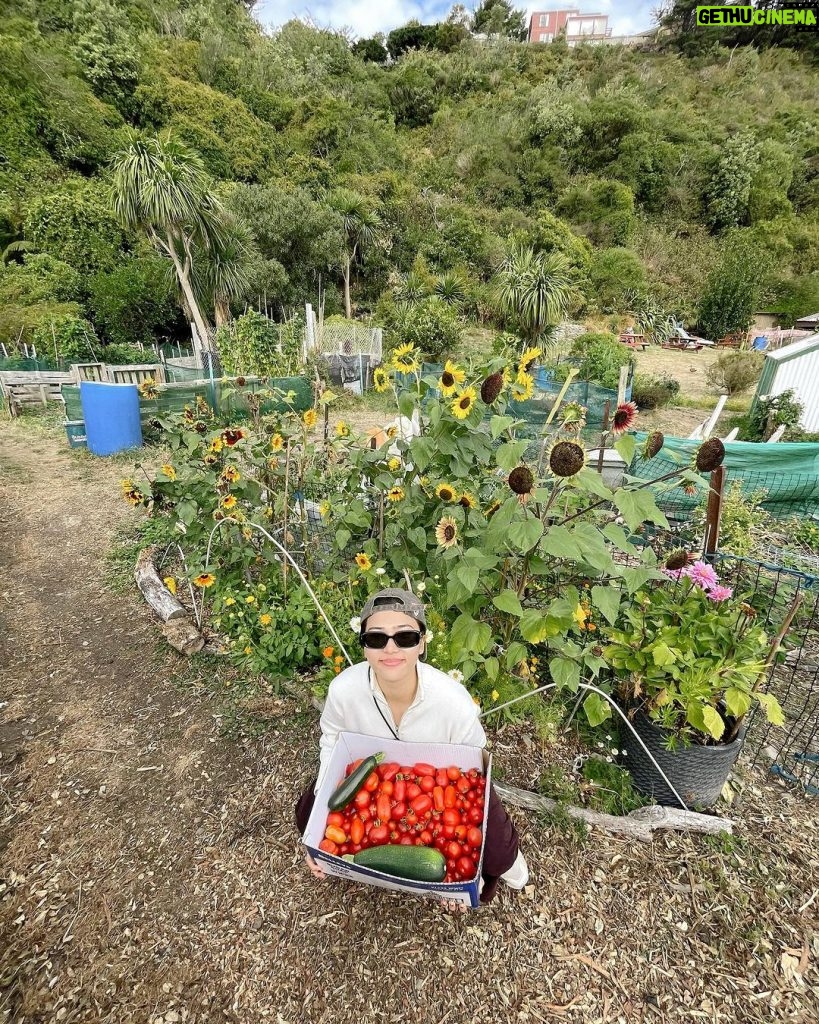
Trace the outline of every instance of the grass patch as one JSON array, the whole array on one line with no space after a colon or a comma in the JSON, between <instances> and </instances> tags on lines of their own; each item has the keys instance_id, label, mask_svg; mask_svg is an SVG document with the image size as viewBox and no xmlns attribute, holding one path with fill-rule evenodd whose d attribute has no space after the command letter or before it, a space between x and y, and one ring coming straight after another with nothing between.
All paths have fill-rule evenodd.
<instances>
[{"instance_id":1,"label":"grass patch","mask_svg":"<svg viewBox=\"0 0 819 1024\"><path fill-rule=\"evenodd\" d=\"M690 397L676 397L673 403L666 409L683 408L701 409L708 411L713 410L719 396ZM749 411L753 398L747 397L741 397L729 398L724 407L723 412L729 412L744 413Z\"/></svg>"}]
</instances>

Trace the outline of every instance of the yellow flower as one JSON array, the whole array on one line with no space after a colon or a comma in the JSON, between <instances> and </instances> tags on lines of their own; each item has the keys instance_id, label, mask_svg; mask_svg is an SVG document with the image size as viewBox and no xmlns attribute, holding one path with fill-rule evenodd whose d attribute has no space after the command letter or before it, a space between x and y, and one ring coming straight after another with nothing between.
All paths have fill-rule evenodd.
<instances>
[{"instance_id":1,"label":"yellow flower","mask_svg":"<svg viewBox=\"0 0 819 1024\"><path fill-rule=\"evenodd\" d=\"M138 391L140 396L144 399L155 399L158 395L159 391L157 381L151 376L149 376L138 385Z\"/></svg>"},{"instance_id":2,"label":"yellow flower","mask_svg":"<svg viewBox=\"0 0 819 1024\"><path fill-rule=\"evenodd\" d=\"M440 389L444 397L448 397L454 394L458 385L462 385L465 380L465 372L459 368L452 361L447 360L439 382Z\"/></svg>"},{"instance_id":3,"label":"yellow flower","mask_svg":"<svg viewBox=\"0 0 819 1024\"><path fill-rule=\"evenodd\" d=\"M326 518L331 510L331 506L329 501L323 500L319 506L319 512L322 518Z\"/></svg>"},{"instance_id":4,"label":"yellow flower","mask_svg":"<svg viewBox=\"0 0 819 1024\"><path fill-rule=\"evenodd\" d=\"M440 547L447 549L453 546L457 543L458 530L456 521L452 517L444 516L439 521L436 527L435 532L436 539Z\"/></svg>"},{"instance_id":5,"label":"yellow flower","mask_svg":"<svg viewBox=\"0 0 819 1024\"><path fill-rule=\"evenodd\" d=\"M176 479L176 471L172 464L163 464L161 468L166 477L172 481Z\"/></svg>"},{"instance_id":6,"label":"yellow flower","mask_svg":"<svg viewBox=\"0 0 819 1024\"><path fill-rule=\"evenodd\" d=\"M533 364L543 352L538 348L527 348L522 355L518 365L518 376L529 373Z\"/></svg>"},{"instance_id":7,"label":"yellow flower","mask_svg":"<svg viewBox=\"0 0 819 1024\"><path fill-rule=\"evenodd\" d=\"M252 647L248 645L244 649L244 654L249 655L253 653Z\"/></svg>"},{"instance_id":8,"label":"yellow flower","mask_svg":"<svg viewBox=\"0 0 819 1024\"><path fill-rule=\"evenodd\" d=\"M274 451L278 451L282 450L284 443L284 439L280 433L275 433L271 438L270 442L270 446Z\"/></svg>"},{"instance_id":9,"label":"yellow flower","mask_svg":"<svg viewBox=\"0 0 819 1024\"><path fill-rule=\"evenodd\" d=\"M221 478L227 482L234 483L240 479L240 473L234 466L228 466L222 471Z\"/></svg>"},{"instance_id":10,"label":"yellow flower","mask_svg":"<svg viewBox=\"0 0 819 1024\"><path fill-rule=\"evenodd\" d=\"M395 485L389 489L387 493L387 498L389 501L394 503L400 501L404 498L405 494L404 490L399 485Z\"/></svg>"},{"instance_id":11,"label":"yellow flower","mask_svg":"<svg viewBox=\"0 0 819 1024\"><path fill-rule=\"evenodd\" d=\"M368 571L373 567L370 559L366 553L360 552L355 555L355 561L358 567L363 571Z\"/></svg>"},{"instance_id":12,"label":"yellow flower","mask_svg":"<svg viewBox=\"0 0 819 1024\"><path fill-rule=\"evenodd\" d=\"M224 443L221 437L215 437L211 442L210 446L210 450L217 453L221 451L224 445Z\"/></svg>"},{"instance_id":13,"label":"yellow flower","mask_svg":"<svg viewBox=\"0 0 819 1024\"><path fill-rule=\"evenodd\" d=\"M582 604L578 603L573 613L573 617L580 629L583 629L589 616L589 611Z\"/></svg>"},{"instance_id":14,"label":"yellow flower","mask_svg":"<svg viewBox=\"0 0 819 1024\"><path fill-rule=\"evenodd\" d=\"M316 424L317 420L317 414L316 410L311 408L304 412L303 419L305 426L309 429L313 428Z\"/></svg>"},{"instance_id":15,"label":"yellow flower","mask_svg":"<svg viewBox=\"0 0 819 1024\"><path fill-rule=\"evenodd\" d=\"M227 606L231 606L235 604L235 599L232 597L228 597L227 599L226 597L224 604Z\"/></svg>"},{"instance_id":16,"label":"yellow flower","mask_svg":"<svg viewBox=\"0 0 819 1024\"><path fill-rule=\"evenodd\" d=\"M469 509L473 509L477 507L477 501L473 495L468 492L464 492L459 499L459 504L463 507Z\"/></svg>"},{"instance_id":17,"label":"yellow flower","mask_svg":"<svg viewBox=\"0 0 819 1024\"><path fill-rule=\"evenodd\" d=\"M343 421L338 421L336 424L335 431L337 438L344 438L348 437L350 433L350 429L348 425Z\"/></svg>"},{"instance_id":18,"label":"yellow flower","mask_svg":"<svg viewBox=\"0 0 819 1024\"><path fill-rule=\"evenodd\" d=\"M145 495L134 483L132 479L123 479L120 483L123 496L134 508L145 501Z\"/></svg>"},{"instance_id":19,"label":"yellow flower","mask_svg":"<svg viewBox=\"0 0 819 1024\"><path fill-rule=\"evenodd\" d=\"M230 509L236 505L237 501L236 496L229 494L222 500L221 505L226 509Z\"/></svg>"},{"instance_id":20,"label":"yellow flower","mask_svg":"<svg viewBox=\"0 0 819 1024\"><path fill-rule=\"evenodd\" d=\"M251 595L248 595L245 599L245 603L248 604L253 604L257 601L256 600L255 596Z\"/></svg>"},{"instance_id":21,"label":"yellow flower","mask_svg":"<svg viewBox=\"0 0 819 1024\"><path fill-rule=\"evenodd\" d=\"M386 431L387 439L394 439L397 435L397 428L394 426L390 426Z\"/></svg>"},{"instance_id":22,"label":"yellow flower","mask_svg":"<svg viewBox=\"0 0 819 1024\"><path fill-rule=\"evenodd\" d=\"M389 390L391 382L389 375L385 369L379 366L375 370L373 376L373 381L374 389L379 393L383 393Z\"/></svg>"},{"instance_id":23,"label":"yellow flower","mask_svg":"<svg viewBox=\"0 0 819 1024\"><path fill-rule=\"evenodd\" d=\"M332 657L334 651L334 647L330 646L326 646L322 652L324 657L328 659Z\"/></svg>"},{"instance_id":24,"label":"yellow flower","mask_svg":"<svg viewBox=\"0 0 819 1024\"><path fill-rule=\"evenodd\" d=\"M272 621L272 617L269 613L265 613L260 616L259 621L262 626L268 626Z\"/></svg>"},{"instance_id":25,"label":"yellow flower","mask_svg":"<svg viewBox=\"0 0 819 1024\"><path fill-rule=\"evenodd\" d=\"M441 500L445 502L454 502L458 500L458 496L456 490L449 483L441 483L436 487L435 492L436 496Z\"/></svg>"},{"instance_id":26,"label":"yellow flower","mask_svg":"<svg viewBox=\"0 0 819 1024\"><path fill-rule=\"evenodd\" d=\"M452 413L459 419L465 419L469 414L474 406L477 392L474 387L469 387L460 393L452 403L451 408Z\"/></svg>"},{"instance_id":27,"label":"yellow flower","mask_svg":"<svg viewBox=\"0 0 819 1024\"><path fill-rule=\"evenodd\" d=\"M415 347L412 343L405 343L397 348L393 353L391 366L398 372L405 373L414 373L420 368Z\"/></svg>"},{"instance_id":28,"label":"yellow flower","mask_svg":"<svg viewBox=\"0 0 819 1024\"><path fill-rule=\"evenodd\" d=\"M213 585L216 579L215 576L209 573L202 573L192 580L194 585L203 588L207 588Z\"/></svg>"},{"instance_id":29,"label":"yellow flower","mask_svg":"<svg viewBox=\"0 0 819 1024\"><path fill-rule=\"evenodd\" d=\"M176 582L174 577L168 576L163 579L164 584L168 590L172 595L176 595L177 591L177 587Z\"/></svg>"},{"instance_id":30,"label":"yellow flower","mask_svg":"<svg viewBox=\"0 0 819 1024\"><path fill-rule=\"evenodd\" d=\"M494 703L495 702L499 699L500 693L495 689L494 688L491 694L491 699Z\"/></svg>"},{"instance_id":31,"label":"yellow flower","mask_svg":"<svg viewBox=\"0 0 819 1024\"><path fill-rule=\"evenodd\" d=\"M531 375L525 373L519 373L516 380L512 385L511 396L514 401L521 402L529 400L532 396L534 392L534 379Z\"/></svg>"},{"instance_id":32,"label":"yellow flower","mask_svg":"<svg viewBox=\"0 0 819 1024\"><path fill-rule=\"evenodd\" d=\"M399 470L401 466L401 460L397 457L391 457L388 462L388 467L390 471L395 472Z\"/></svg>"},{"instance_id":33,"label":"yellow flower","mask_svg":"<svg viewBox=\"0 0 819 1024\"><path fill-rule=\"evenodd\" d=\"M342 655L338 655L333 659L335 664L336 665L342 665L345 659Z\"/></svg>"}]
</instances>

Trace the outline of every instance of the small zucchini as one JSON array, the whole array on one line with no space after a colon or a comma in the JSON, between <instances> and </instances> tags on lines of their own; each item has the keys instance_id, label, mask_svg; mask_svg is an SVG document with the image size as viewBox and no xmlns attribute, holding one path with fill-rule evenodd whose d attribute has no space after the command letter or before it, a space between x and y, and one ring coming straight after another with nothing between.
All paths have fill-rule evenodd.
<instances>
[{"instance_id":1,"label":"small zucchini","mask_svg":"<svg viewBox=\"0 0 819 1024\"><path fill-rule=\"evenodd\" d=\"M442 853L436 849L428 847L390 844L367 848L355 854L353 860L355 864L398 877L423 882L442 882L446 873L446 861Z\"/></svg>"},{"instance_id":2,"label":"small zucchini","mask_svg":"<svg viewBox=\"0 0 819 1024\"><path fill-rule=\"evenodd\" d=\"M370 774L384 758L384 752L379 752L364 759L358 767L342 780L329 799L328 806L331 811L338 811L343 809L351 802L362 787Z\"/></svg>"}]
</instances>

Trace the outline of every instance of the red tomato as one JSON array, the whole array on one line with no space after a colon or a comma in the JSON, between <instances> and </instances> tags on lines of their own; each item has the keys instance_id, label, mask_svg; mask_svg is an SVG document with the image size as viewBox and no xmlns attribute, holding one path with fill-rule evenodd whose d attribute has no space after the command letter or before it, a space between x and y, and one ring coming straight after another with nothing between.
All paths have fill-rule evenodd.
<instances>
[{"instance_id":1,"label":"red tomato","mask_svg":"<svg viewBox=\"0 0 819 1024\"><path fill-rule=\"evenodd\" d=\"M482 807L474 806L468 809L467 814L467 819L470 824L475 825L480 825L483 819L483 812Z\"/></svg>"},{"instance_id":2,"label":"red tomato","mask_svg":"<svg viewBox=\"0 0 819 1024\"><path fill-rule=\"evenodd\" d=\"M376 772L372 772L365 781L363 788L369 793L374 792L378 787L380 781Z\"/></svg>"},{"instance_id":3,"label":"red tomato","mask_svg":"<svg viewBox=\"0 0 819 1024\"><path fill-rule=\"evenodd\" d=\"M354 761L347 766L345 775L350 775L362 762L364 758L359 758Z\"/></svg>"},{"instance_id":4,"label":"red tomato","mask_svg":"<svg viewBox=\"0 0 819 1024\"><path fill-rule=\"evenodd\" d=\"M470 768L466 774L469 778L473 780L478 778L479 774L480 774L478 770L474 768Z\"/></svg>"},{"instance_id":5,"label":"red tomato","mask_svg":"<svg viewBox=\"0 0 819 1024\"><path fill-rule=\"evenodd\" d=\"M462 820L462 817L458 810L450 808L443 811L441 818L442 823L446 826L455 826L461 824Z\"/></svg>"},{"instance_id":6,"label":"red tomato","mask_svg":"<svg viewBox=\"0 0 819 1024\"><path fill-rule=\"evenodd\" d=\"M435 774L435 781L437 785L443 788L448 784L448 777L445 769L438 769Z\"/></svg>"},{"instance_id":7,"label":"red tomato","mask_svg":"<svg viewBox=\"0 0 819 1024\"><path fill-rule=\"evenodd\" d=\"M375 827L374 819L370 818L365 821L365 835L369 835L369 834L373 827Z\"/></svg>"},{"instance_id":8,"label":"red tomato","mask_svg":"<svg viewBox=\"0 0 819 1024\"><path fill-rule=\"evenodd\" d=\"M444 791L441 785L436 785L432 791L434 808L436 812L440 812L444 810Z\"/></svg>"},{"instance_id":9,"label":"red tomato","mask_svg":"<svg viewBox=\"0 0 819 1024\"><path fill-rule=\"evenodd\" d=\"M447 868L449 873L454 877L457 871L457 858L447 858Z\"/></svg>"},{"instance_id":10,"label":"red tomato","mask_svg":"<svg viewBox=\"0 0 819 1024\"><path fill-rule=\"evenodd\" d=\"M370 803L370 792L365 789L361 789L356 795L353 802L356 808L360 809L368 807Z\"/></svg>"},{"instance_id":11,"label":"red tomato","mask_svg":"<svg viewBox=\"0 0 819 1024\"><path fill-rule=\"evenodd\" d=\"M394 783L388 780L381 782L380 793L388 796L392 796L394 791Z\"/></svg>"},{"instance_id":12,"label":"red tomato","mask_svg":"<svg viewBox=\"0 0 819 1024\"><path fill-rule=\"evenodd\" d=\"M337 855L338 851L338 847L337 844L328 839L323 839L319 845L319 849L324 852L333 855Z\"/></svg>"},{"instance_id":13,"label":"red tomato","mask_svg":"<svg viewBox=\"0 0 819 1024\"><path fill-rule=\"evenodd\" d=\"M350 827L350 838L353 844L358 845L361 843L365 833L364 822L357 818L352 820Z\"/></svg>"},{"instance_id":14,"label":"red tomato","mask_svg":"<svg viewBox=\"0 0 819 1024\"><path fill-rule=\"evenodd\" d=\"M361 820L365 822L369 820L372 816L370 806L358 809L358 815Z\"/></svg>"},{"instance_id":15,"label":"red tomato","mask_svg":"<svg viewBox=\"0 0 819 1024\"><path fill-rule=\"evenodd\" d=\"M468 825L460 824L455 827L455 838L459 841L463 842L468 832Z\"/></svg>"},{"instance_id":16,"label":"red tomato","mask_svg":"<svg viewBox=\"0 0 819 1024\"><path fill-rule=\"evenodd\" d=\"M410 766L400 766L400 773L405 779L412 776L414 773L414 769Z\"/></svg>"},{"instance_id":17,"label":"red tomato","mask_svg":"<svg viewBox=\"0 0 819 1024\"><path fill-rule=\"evenodd\" d=\"M471 858L466 856L461 856L457 862L457 869L465 880L471 879L475 873L475 866Z\"/></svg>"},{"instance_id":18,"label":"red tomato","mask_svg":"<svg viewBox=\"0 0 819 1024\"><path fill-rule=\"evenodd\" d=\"M375 846L387 843L389 836L389 830L387 825L382 824L374 827L370 830L368 837L369 837L370 845Z\"/></svg>"},{"instance_id":19,"label":"red tomato","mask_svg":"<svg viewBox=\"0 0 819 1024\"><path fill-rule=\"evenodd\" d=\"M384 763L378 766L377 771L382 780L389 781L393 780L400 770L400 766L396 763Z\"/></svg>"},{"instance_id":20,"label":"red tomato","mask_svg":"<svg viewBox=\"0 0 819 1024\"><path fill-rule=\"evenodd\" d=\"M422 815L431 810L432 806L432 797L428 794L422 793L411 800L411 806L418 816Z\"/></svg>"},{"instance_id":21,"label":"red tomato","mask_svg":"<svg viewBox=\"0 0 819 1024\"><path fill-rule=\"evenodd\" d=\"M453 841L448 843L446 850L446 854L449 859L456 860L462 856L463 851L460 843Z\"/></svg>"},{"instance_id":22,"label":"red tomato","mask_svg":"<svg viewBox=\"0 0 819 1024\"><path fill-rule=\"evenodd\" d=\"M411 802L416 797L422 793L422 791L419 786L411 782L406 784L406 799Z\"/></svg>"},{"instance_id":23,"label":"red tomato","mask_svg":"<svg viewBox=\"0 0 819 1024\"><path fill-rule=\"evenodd\" d=\"M345 843L340 846L338 852L339 856L343 856L349 853L350 849L349 844Z\"/></svg>"},{"instance_id":24,"label":"red tomato","mask_svg":"<svg viewBox=\"0 0 819 1024\"><path fill-rule=\"evenodd\" d=\"M345 818L343 814L339 812L331 812L327 818L327 825L339 827L343 827Z\"/></svg>"},{"instance_id":25,"label":"red tomato","mask_svg":"<svg viewBox=\"0 0 819 1024\"><path fill-rule=\"evenodd\" d=\"M420 839L422 844L428 846L432 844L433 838L432 834L429 830L425 829L420 833Z\"/></svg>"},{"instance_id":26,"label":"red tomato","mask_svg":"<svg viewBox=\"0 0 819 1024\"><path fill-rule=\"evenodd\" d=\"M454 839L455 833L455 826L449 825L444 825L440 833L448 840Z\"/></svg>"},{"instance_id":27,"label":"red tomato","mask_svg":"<svg viewBox=\"0 0 819 1024\"><path fill-rule=\"evenodd\" d=\"M405 819L407 826L414 827L418 822L418 817L415 811L412 807L409 807L406 814Z\"/></svg>"},{"instance_id":28,"label":"red tomato","mask_svg":"<svg viewBox=\"0 0 819 1024\"><path fill-rule=\"evenodd\" d=\"M455 784L456 788L459 793L464 794L471 788L470 780L464 777L459 778Z\"/></svg>"},{"instance_id":29,"label":"red tomato","mask_svg":"<svg viewBox=\"0 0 819 1024\"><path fill-rule=\"evenodd\" d=\"M414 765L412 769L412 773L417 776L434 775L436 771L435 767L428 764L419 762Z\"/></svg>"},{"instance_id":30,"label":"red tomato","mask_svg":"<svg viewBox=\"0 0 819 1024\"><path fill-rule=\"evenodd\" d=\"M426 793L431 793L435 786L435 778L431 775L421 776L418 783L422 791Z\"/></svg>"},{"instance_id":31,"label":"red tomato","mask_svg":"<svg viewBox=\"0 0 819 1024\"><path fill-rule=\"evenodd\" d=\"M446 770L447 775L448 779L454 782L458 780L461 776L461 769L456 766L449 766Z\"/></svg>"},{"instance_id":32,"label":"red tomato","mask_svg":"<svg viewBox=\"0 0 819 1024\"><path fill-rule=\"evenodd\" d=\"M347 837L342 829L336 826L328 826L323 837L339 845L346 843Z\"/></svg>"},{"instance_id":33,"label":"red tomato","mask_svg":"<svg viewBox=\"0 0 819 1024\"><path fill-rule=\"evenodd\" d=\"M406 805L402 802L393 805L390 811L390 818L394 820L399 821L406 815Z\"/></svg>"},{"instance_id":34,"label":"red tomato","mask_svg":"<svg viewBox=\"0 0 819 1024\"><path fill-rule=\"evenodd\" d=\"M399 841L399 845L403 845L407 846L412 845L416 845L416 840L411 836L407 834L402 835Z\"/></svg>"},{"instance_id":35,"label":"red tomato","mask_svg":"<svg viewBox=\"0 0 819 1024\"><path fill-rule=\"evenodd\" d=\"M398 802L404 801L406 794L406 783L402 778L397 777L393 784L393 797Z\"/></svg>"},{"instance_id":36,"label":"red tomato","mask_svg":"<svg viewBox=\"0 0 819 1024\"><path fill-rule=\"evenodd\" d=\"M391 815L391 802L389 796L382 793L378 796L376 804L376 816L382 823L388 821Z\"/></svg>"},{"instance_id":37,"label":"red tomato","mask_svg":"<svg viewBox=\"0 0 819 1024\"><path fill-rule=\"evenodd\" d=\"M480 849L483 840L483 836L481 830L475 827L471 827L468 831L466 836L467 844L474 849Z\"/></svg>"},{"instance_id":38,"label":"red tomato","mask_svg":"<svg viewBox=\"0 0 819 1024\"><path fill-rule=\"evenodd\" d=\"M448 785L444 792L444 797L445 807L450 808L454 807L457 801L457 791L454 786Z\"/></svg>"}]
</instances>

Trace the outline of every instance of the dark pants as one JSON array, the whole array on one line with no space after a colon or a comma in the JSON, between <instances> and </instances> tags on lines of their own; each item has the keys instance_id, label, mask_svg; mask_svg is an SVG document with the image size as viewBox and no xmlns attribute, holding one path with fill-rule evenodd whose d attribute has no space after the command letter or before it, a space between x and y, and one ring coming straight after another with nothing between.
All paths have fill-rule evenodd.
<instances>
[{"instance_id":1,"label":"dark pants","mask_svg":"<svg viewBox=\"0 0 819 1024\"><path fill-rule=\"evenodd\" d=\"M519 839L515 826L502 804L493 787L491 788L485 832L486 836L482 869L484 885L480 898L481 903L489 903L496 893L500 876L510 869L517 856L519 845ZM316 779L314 779L297 802L295 810L297 828L300 834L304 833L314 804Z\"/></svg>"}]
</instances>

